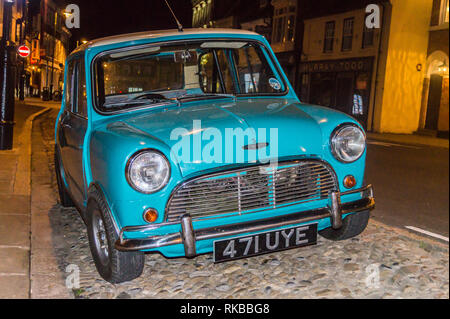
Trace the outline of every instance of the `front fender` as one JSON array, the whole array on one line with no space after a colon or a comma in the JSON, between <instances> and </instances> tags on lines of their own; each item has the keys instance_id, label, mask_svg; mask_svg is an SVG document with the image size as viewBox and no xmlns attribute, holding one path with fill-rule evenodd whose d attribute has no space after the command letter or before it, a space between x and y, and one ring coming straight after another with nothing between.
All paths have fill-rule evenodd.
<instances>
[{"instance_id":1,"label":"front fender","mask_svg":"<svg viewBox=\"0 0 450 319\"><path fill-rule=\"evenodd\" d=\"M110 125L96 129L92 132L90 142L90 162L92 177L92 182L100 186L108 200L110 206L111 212L120 225L141 225L145 224L142 216L145 210L150 207L155 209L159 212L157 222L162 222L164 218L164 213L165 205L170 195L171 191L182 178L178 164L171 161L170 148L163 142L147 134L134 131L128 131L124 129L118 130ZM167 185L161 190L153 194L144 194L137 191L130 186L126 179L125 171L127 163L131 156L140 150L149 148L158 150L166 156L171 166L171 176Z\"/></svg>"},{"instance_id":2,"label":"front fender","mask_svg":"<svg viewBox=\"0 0 450 319\"><path fill-rule=\"evenodd\" d=\"M343 180L348 175L352 175L356 178L357 184L354 188L360 188L364 186L364 179L367 149L361 157L356 161L352 163L343 163L337 160L333 155L331 151L330 138L336 127L345 123L352 123L364 130L362 126L352 117L342 112L325 107L313 105L303 104L300 103L296 105L314 119L318 124L322 133L322 145L323 149L322 154L322 158L332 166L337 176L341 193L350 190L344 187Z\"/></svg>"}]
</instances>

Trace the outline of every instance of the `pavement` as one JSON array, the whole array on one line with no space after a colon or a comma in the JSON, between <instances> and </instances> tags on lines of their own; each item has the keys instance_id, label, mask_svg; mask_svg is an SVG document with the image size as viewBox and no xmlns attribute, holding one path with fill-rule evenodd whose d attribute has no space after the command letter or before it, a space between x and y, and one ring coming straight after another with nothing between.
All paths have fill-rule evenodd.
<instances>
[{"instance_id":1,"label":"pavement","mask_svg":"<svg viewBox=\"0 0 450 319\"><path fill-rule=\"evenodd\" d=\"M14 130L13 150L7 151L0 151L0 193L0 202L4 204L0 205L0 261L0 298L28 298L30 289L29 273L30 269L30 209L31 133L32 121L46 109L17 102L15 116L16 124Z\"/></svg>"},{"instance_id":2,"label":"pavement","mask_svg":"<svg viewBox=\"0 0 450 319\"><path fill-rule=\"evenodd\" d=\"M167 259L159 255L146 254L146 265L143 276L131 282L118 285L112 285L102 280L96 271L90 253L84 224L75 210L62 208L57 202L57 194L53 163L53 125L60 103L53 102L45 103L37 99L28 99L23 103L17 103L15 141L14 151L0 151L0 200L8 205L0 206L0 298L279 298L449 298L448 245L371 220L367 230L360 236L351 240L336 243L319 238L320 245L217 265L213 264L210 254L192 259ZM79 287L67 286L71 274L80 277ZM376 142L399 143L390 139L382 140L378 135ZM417 136L411 136L406 143L417 144ZM442 141L432 141L433 147L436 143L443 145Z\"/></svg>"},{"instance_id":3,"label":"pavement","mask_svg":"<svg viewBox=\"0 0 450 319\"><path fill-rule=\"evenodd\" d=\"M15 121L13 145L13 149L8 151L0 151L0 195L0 202L7 203L0 206L0 261L0 298L30 298L30 288L31 216L31 133L33 121L53 108L59 107L56 102L44 103L38 99L28 99L23 102L16 101L15 108Z\"/></svg>"}]
</instances>

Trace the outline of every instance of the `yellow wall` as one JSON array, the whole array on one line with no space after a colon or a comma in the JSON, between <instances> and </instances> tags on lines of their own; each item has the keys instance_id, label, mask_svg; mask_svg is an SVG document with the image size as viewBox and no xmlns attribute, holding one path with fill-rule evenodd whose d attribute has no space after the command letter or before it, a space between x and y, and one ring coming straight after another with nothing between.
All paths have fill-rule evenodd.
<instances>
[{"instance_id":1,"label":"yellow wall","mask_svg":"<svg viewBox=\"0 0 450 319\"><path fill-rule=\"evenodd\" d=\"M419 123L424 74L426 70L426 64L429 30L432 2L431 0L391 0L392 6L392 15L389 33L389 39L383 97L382 101L381 118L376 121L375 130L380 132L403 133L412 133L418 129ZM417 64L422 64L422 71L418 72L416 68Z\"/></svg>"}]
</instances>

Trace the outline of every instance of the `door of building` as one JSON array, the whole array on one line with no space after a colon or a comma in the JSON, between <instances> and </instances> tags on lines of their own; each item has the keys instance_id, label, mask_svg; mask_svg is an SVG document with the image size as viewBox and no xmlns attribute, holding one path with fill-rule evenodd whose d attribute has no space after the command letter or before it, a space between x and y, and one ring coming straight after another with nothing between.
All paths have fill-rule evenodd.
<instances>
[{"instance_id":1,"label":"door of building","mask_svg":"<svg viewBox=\"0 0 450 319\"><path fill-rule=\"evenodd\" d=\"M442 91L442 83L443 79L441 75L436 74L432 74L430 78L430 82L428 100L425 128L426 129L433 130L437 130L438 128L439 113Z\"/></svg>"},{"instance_id":2,"label":"door of building","mask_svg":"<svg viewBox=\"0 0 450 319\"><path fill-rule=\"evenodd\" d=\"M334 107L335 101L335 77L333 73L312 73L311 78L310 103L318 105L330 107Z\"/></svg>"},{"instance_id":3,"label":"door of building","mask_svg":"<svg viewBox=\"0 0 450 319\"><path fill-rule=\"evenodd\" d=\"M352 114L352 101L354 86L354 73L349 72L338 73L336 81L336 109L343 112L348 114Z\"/></svg>"}]
</instances>

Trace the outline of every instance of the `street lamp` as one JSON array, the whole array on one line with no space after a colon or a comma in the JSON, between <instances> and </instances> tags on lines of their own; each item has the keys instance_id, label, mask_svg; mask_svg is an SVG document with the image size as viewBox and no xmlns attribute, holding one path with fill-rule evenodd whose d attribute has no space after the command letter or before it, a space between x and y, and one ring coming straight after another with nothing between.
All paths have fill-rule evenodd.
<instances>
[{"instance_id":1,"label":"street lamp","mask_svg":"<svg viewBox=\"0 0 450 319\"><path fill-rule=\"evenodd\" d=\"M440 65L438 66L438 70L439 74L444 75L446 75L448 73L448 69L449 70L447 65L445 61Z\"/></svg>"}]
</instances>

